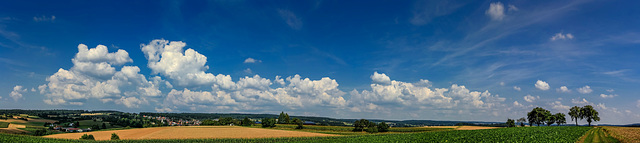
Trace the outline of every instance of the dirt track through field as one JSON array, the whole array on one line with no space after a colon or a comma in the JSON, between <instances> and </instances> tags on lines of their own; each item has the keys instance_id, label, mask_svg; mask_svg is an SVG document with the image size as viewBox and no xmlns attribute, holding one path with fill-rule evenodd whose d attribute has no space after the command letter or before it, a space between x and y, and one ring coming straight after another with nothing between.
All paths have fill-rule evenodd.
<instances>
[{"instance_id":1,"label":"dirt track through field","mask_svg":"<svg viewBox=\"0 0 640 143\"><path fill-rule=\"evenodd\" d=\"M112 133L116 133L122 139L191 139L214 138L261 138L284 137L304 137L327 136L336 136L336 135L316 133L296 131L277 130L271 129L254 128L231 126L190 126L186 127L161 127L149 128L131 129L123 130L101 131L78 133L69 133L49 135L43 137L52 138L79 139L84 134L90 134L94 136L96 140L109 140Z\"/></svg>"}]
</instances>

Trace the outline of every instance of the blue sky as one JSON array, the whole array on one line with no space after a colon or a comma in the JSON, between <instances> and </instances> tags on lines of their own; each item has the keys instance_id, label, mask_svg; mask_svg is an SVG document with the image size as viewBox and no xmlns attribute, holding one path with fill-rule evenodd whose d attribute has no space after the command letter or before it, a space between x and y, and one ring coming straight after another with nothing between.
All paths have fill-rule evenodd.
<instances>
[{"instance_id":1,"label":"blue sky","mask_svg":"<svg viewBox=\"0 0 640 143\"><path fill-rule=\"evenodd\" d=\"M117 110L131 112L202 112L277 113L284 111L294 115L325 116L339 118L465 120L498 121L526 116L526 112L537 106L556 112L566 113L571 106L593 105L601 113L602 123L624 124L640 122L640 96L636 93L640 83L640 48L640 13L635 2L587 0L579 1L370 1L366 3L345 1L69 1L12 1L0 3L0 94L0 108Z\"/></svg>"}]
</instances>

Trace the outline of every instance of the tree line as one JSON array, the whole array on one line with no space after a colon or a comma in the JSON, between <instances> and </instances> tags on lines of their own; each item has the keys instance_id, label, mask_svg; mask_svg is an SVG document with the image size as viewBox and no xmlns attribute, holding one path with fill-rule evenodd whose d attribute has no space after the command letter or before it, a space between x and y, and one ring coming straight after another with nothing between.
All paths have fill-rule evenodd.
<instances>
[{"instance_id":1,"label":"tree line","mask_svg":"<svg viewBox=\"0 0 640 143\"><path fill-rule=\"evenodd\" d=\"M261 124L263 128L267 128L267 127L271 128L276 127L276 123L281 124L293 124L297 125L296 129L303 129L304 127L303 128L304 121L298 118L295 118L291 119L288 113L281 112L277 119L277 122L275 118L263 118Z\"/></svg>"},{"instance_id":2,"label":"tree line","mask_svg":"<svg viewBox=\"0 0 640 143\"><path fill-rule=\"evenodd\" d=\"M388 132L390 127L389 125L384 122L377 123L368 121L369 120L363 119L359 119L361 120L356 120L353 125L355 129L351 130L355 132L360 132L365 131L369 133L386 132Z\"/></svg>"},{"instance_id":3,"label":"tree line","mask_svg":"<svg viewBox=\"0 0 640 143\"><path fill-rule=\"evenodd\" d=\"M525 119L524 117L517 120L518 123L520 123L520 126L524 127L525 125L524 123L528 121L531 126L535 125L540 126L540 124L545 124L549 126L555 123L558 125L566 124L566 118L564 113L559 113L553 114L549 111L545 109L540 107L536 107L527 113L527 118ZM578 126L577 119L584 119L588 122L588 126L590 126L591 122L595 122L600 121L599 114L591 105L586 105L582 107L575 106L570 109L568 113L572 120L575 120L577 126ZM516 121L512 119L508 119L506 123L508 127L516 127Z\"/></svg>"}]
</instances>

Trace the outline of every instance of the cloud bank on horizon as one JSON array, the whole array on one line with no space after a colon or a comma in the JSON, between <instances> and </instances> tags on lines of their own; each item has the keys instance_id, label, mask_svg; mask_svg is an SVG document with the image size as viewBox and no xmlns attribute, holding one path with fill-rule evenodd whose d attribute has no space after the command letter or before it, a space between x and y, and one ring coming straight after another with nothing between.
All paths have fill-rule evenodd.
<instances>
[{"instance_id":1,"label":"cloud bank on horizon","mask_svg":"<svg viewBox=\"0 0 640 143\"><path fill-rule=\"evenodd\" d=\"M488 91L471 91L463 85L453 84L449 87L439 88L433 86L429 80L422 79L414 83L393 80L384 73L375 72L370 76L371 82L369 90L341 91L337 81L328 77L315 80L296 75L286 77L276 76L272 79L264 78L259 75L240 77L238 81L233 81L230 75L207 73L207 57L190 48L185 49L186 43L179 41L170 41L162 39L156 39L147 44L142 44L141 49L148 61L147 66L151 71L151 75L140 74L140 67L123 65L133 62L125 50L120 49L116 52L108 52L106 46L100 45L94 48L89 48L83 44L78 45L78 52L72 60L73 66L68 70L62 68L46 79L47 83L37 87L39 93L45 96L43 102L50 105L72 105L81 106L90 100L97 100L105 104L111 103L129 108L139 108L146 105L153 107L156 112L255 112L276 112L281 110L308 111L331 113L342 113L346 112L395 114L416 113L428 110L438 114L457 114L461 115L478 114L491 114L497 117L500 113L509 112L514 109L505 103L506 98L494 95ZM11 97L17 101L28 90L18 84L11 93ZM553 101L548 105L557 112L570 109L560 101ZM538 80L534 86L540 90L547 90L551 87L546 81ZM540 96L525 95L523 100L533 104ZM575 89L584 94L592 92L589 86ZM584 99L573 104L595 104ZM612 98L618 95L600 94L601 98ZM566 86L562 86L557 91L564 92L570 91ZM607 109L603 103L599 103L595 106L603 110ZM517 108L526 107L516 101L512 104ZM249 58L242 63L255 63L255 59ZM528 104L527 108L534 107ZM345 95L350 95L348 100Z\"/></svg>"},{"instance_id":2,"label":"cloud bank on horizon","mask_svg":"<svg viewBox=\"0 0 640 143\"><path fill-rule=\"evenodd\" d=\"M410 119L496 121L524 117L533 107L542 107L556 113L566 113L573 106L593 105L602 115L602 123L625 124L639 122L640 98L635 96L639 81L638 48L638 21L620 22L629 17L607 9L613 7L619 10L640 14L631 7L621 8L611 2L585 1L539 2L523 2L407 1L397 2L371 1L371 7L362 8L360 3L327 1L310 3L306 1L288 2L295 7L283 7L281 3L265 5L258 2L247 3L175 1L171 4L148 1L151 7L138 9L140 5L100 3L122 8L123 12L103 13L83 8L77 10L89 13L87 17L70 12L48 13L44 11L25 11L20 8L29 5L18 1L0 7L0 68L0 74L8 76L0 85L0 108L55 109L59 108L96 110L109 109L137 112L143 111L162 112L278 113L283 111L296 115L324 116L339 118ZM592 16L609 25L604 27L585 16ZM362 12L355 12L345 7L359 7ZM138 34L124 34L133 31Z\"/></svg>"}]
</instances>

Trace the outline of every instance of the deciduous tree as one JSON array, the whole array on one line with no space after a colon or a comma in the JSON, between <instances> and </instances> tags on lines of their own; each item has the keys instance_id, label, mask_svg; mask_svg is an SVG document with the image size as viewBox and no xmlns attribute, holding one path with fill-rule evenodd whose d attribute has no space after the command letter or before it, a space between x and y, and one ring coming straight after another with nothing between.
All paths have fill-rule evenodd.
<instances>
[{"instance_id":1,"label":"deciduous tree","mask_svg":"<svg viewBox=\"0 0 640 143\"><path fill-rule=\"evenodd\" d=\"M246 117L242 120L241 125L244 126L252 126L253 125L253 121L252 121L247 117Z\"/></svg>"},{"instance_id":2,"label":"deciduous tree","mask_svg":"<svg viewBox=\"0 0 640 143\"><path fill-rule=\"evenodd\" d=\"M564 113L558 113L554 114L554 115L556 119L556 122L558 125L559 126L563 124L566 124L566 118Z\"/></svg>"},{"instance_id":3,"label":"deciduous tree","mask_svg":"<svg viewBox=\"0 0 640 143\"><path fill-rule=\"evenodd\" d=\"M293 118L293 123L297 125L296 129L303 129L303 121L297 118Z\"/></svg>"},{"instance_id":4,"label":"deciduous tree","mask_svg":"<svg viewBox=\"0 0 640 143\"><path fill-rule=\"evenodd\" d=\"M575 120L576 126L578 126L578 122L577 124L578 119L582 119L583 114L582 116L581 108L577 106L575 106L571 108L569 113L568 113L572 120Z\"/></svg>"},{"instance_id":5,"label":"deciduous tree","mask_svg":"<svg viewBox=\"0 0 640 143\"><path fill-rule=\"evenodd\" d=\"M507 125L507 127L516 127L515 122L513 119L508 119L506 123Z\"/></svg>"},{"instance_id":6,"label":"deciduous tree","mask_svg":"<svg viewBox=\"0 0 640 143\"><path fill-rule=\"evenodd\" d=\"M535 124L538 126L544 123L546 119L546 116L544 115L549 115L550 113L549 111L540 107L536 107L530 112L528 112L527 116L528 120L531 125ZM546 114L547 113L549 114Z\"/></svg>"},{"instance_id":7,"label":"deciduous tree","mask_svg":"<svg viewBox=\"0 0 640 143\"><path fill-rule=\"evenodd\" d=\"M370 122L369 121L365 119L360 119L362 120L356 120L353 125L354 125L354 127L353 131L359 131L361 132L365 130L365 126L366 127L368 126Z\"/></svg>"},{"instance_id":8,"label":"deciduous tree","mask_svg":"<svg viewBox=\"0 0 640 143\"><path fill-rule=\"evenodd\" d=\"M271 118L265 118L263 119L262 120L262 127L265 128L269 127L273 128L271 127L276 127L276 123L275 119Z\"/></svg>"},{"instance_id":9,"label":"deciduous tree","mask_svg":"<svg viewBox=\"0 0 640 143\"><path fill-rule=\"evenodd\" d=\"M527 121L526 118L523 117L517 120L518 123L519 121L520 126L523 127L526 125L524 123Z\"/></svg>"},{"instance_id":10,"label":"deciduous tree","mask_svg":"<svg viewBox=\"0 0 640 143\"><path fill-rule=\"evenodd\" d=\"M111 136L111 140L120 140L119 136L115 133L112 133Z\"/></svg>"},{"instance_id":11,"label":"deciduous tree","mask_svg":"<svg viewBox=\"0 0 640 143\"><path fill-rule=\"evenodd\" d=\"M384 122L380 122L382 123L379 123L377 127L378 127L378 131L381 132L388 132L389 128L389 125Z\"/></svg>"},{"instance_id":12,"label":"deciduous tree","mask_svg":"<svg viewBox=\"0 0 640 143\"><path fill-rule=\"evenodd\" d=\"M555 123L556 121L556 117L549 112L546 112L545 115L546 119L545 121L547 125L548 126L549 126Z\"/></svg>"},{"instance_id":13,"label":"deciduous tree","mask_svg":"<svg viewBox=\"0 0 640 143\"><path fill-rule=\"evenodd\" d=\"M80 139L87 140L95 140L95 137L93 135L89 135L86 134L82 135Z\"/></svg>"},{"instance_id":14,"label":"deciduous tree","mask_svg":"<svg viewBox=\"0 0 640 143\"><path fill-rule=\"evenodd\" d=\"M583 117L588 122L588 126L592 125L591 124L591 122L595 122L600 121L599 114L591 105L585 105L581 110Z\"/></svg>"}]
</instances>

